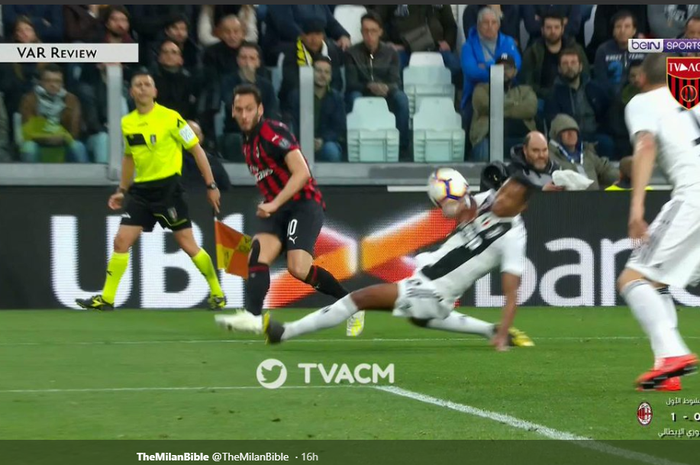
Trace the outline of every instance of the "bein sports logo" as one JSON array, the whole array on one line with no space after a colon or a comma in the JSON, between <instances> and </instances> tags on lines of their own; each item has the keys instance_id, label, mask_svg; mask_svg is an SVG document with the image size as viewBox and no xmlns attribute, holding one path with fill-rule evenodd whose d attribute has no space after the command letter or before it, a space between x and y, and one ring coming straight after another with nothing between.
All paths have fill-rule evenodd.
<instances>
[{"instance_id":1,"label":"bein sports logo","mask_svg":"<svg viewBox=\"0 0 700 465\"><path fill-rule=\"evenodd\" d=\"M297 367L304 370L304 384L308 385L312 383L312 371L316 370L321 375L321 379L324 384L340 384L344 382L351 384L377 384L382 379L390 384L394 384L394 364L388 364L384 369L377 364L360 363L352 369L346 364L333 364L329 367L314 363L299 363ZM282 387L287 380L288 372L284 363L276 359L266 359L257 366L256 377L259 384L266 389L277 389ZM273 380L274 372L279 369L277 376Z\"/></svg>"},{"instance_id":2,"label":"bein sports logo","mask_svg":"<svg viewBox=\"0 0 700 465\"><path fill-rule=\"evenodd\" d=\"M637 419L640 425L644 426L648 426L651 422L653 418L653 412L652 408L650 404L646 402L642 402L637 409Z\"/></svg>"}]
</instances>

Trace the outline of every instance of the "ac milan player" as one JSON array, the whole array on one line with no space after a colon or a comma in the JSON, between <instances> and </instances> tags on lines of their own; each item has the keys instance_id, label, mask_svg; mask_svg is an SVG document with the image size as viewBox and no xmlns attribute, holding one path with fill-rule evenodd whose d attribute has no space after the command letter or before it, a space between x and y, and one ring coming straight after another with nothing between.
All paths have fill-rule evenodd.
<instances>
[{"instance_id":1,"label":"ac milan player","mask_svg":"<svg viewBox=\"0 0 700 465\"><path fill-rule=\"evenodd\" d=\"M279 255L286 251L288 270L292 276L312 286L319 291L339 299L348 293L338 281L326 270L313 264L314 245L323 226L325 205L322 195L295 138L283 123L264 118L261 95L257 87L248 84L235 87L232 114L245 136L243 150L249 170L256 179L257 185L265 201L257 206L257 214L262 220L262 227L254 237L249 258L249 275L246 287L246 309L233 315L217 315L216 322L229 330L258 333L262 331L262 316L263 304L270 285L269 267ZM348 321L349 335L358 335L362 330L363 316Z\"/></svg>"}]
</instances>

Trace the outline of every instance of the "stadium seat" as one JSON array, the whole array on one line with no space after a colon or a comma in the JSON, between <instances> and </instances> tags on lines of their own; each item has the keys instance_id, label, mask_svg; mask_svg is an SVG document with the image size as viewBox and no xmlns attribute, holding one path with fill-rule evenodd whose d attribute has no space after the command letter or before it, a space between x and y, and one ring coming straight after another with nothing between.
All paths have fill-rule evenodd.
<instances>
[{"instance_id":1,"label":"stadium seat","mask_svg":"<svg viewBox=\"0 0 700 465\"><path fill-rule=\"evenodd\" d=\"M334 13L334 17L350 35L352 45L362 42L361 27L361 17L368 12L365 7L360 5L339 5L335 7Z\"/></svg>"},{"instance_id":2,"label":"stadium seat","mask_svg":"<svg viewBox=\"0 0 700 465\"><path fill-rule=\"evenodd\" d=\"M352 111L347 118L347 130L348 162L373 162L377 163L390 162L398 162L399 146L399 132L396 128L396 122L395 117L389 110L385 99L377 97L362 97L355 100Z\"/></svg>"},{"instance_id":3,"label":"stadium seat","mask_svg":"<svg viewBox=\"0 0 700 465\"><path fill-rule=\"evenodd\" d=\"M460 114L455 111L453 101L448 98L441 97L423 100L418 111L415 115L413 121L413 143L414 161L424 163L439 163L464 162L465 136Z\"/></svg>"},{"instance_id":4,"label":"stadium seat","mask_svg":"<svg viewBox=\"0 0 700 465\"><path fill-rule=\"evenodd\" d=\"M441 65L440 67L432 66L409 66L405 68L403 73L404 91L408 98L410 115L413 116L417 108L419 108L422 101L426 98L446 97L454 100L455 90L452 81L451 73L449 69Z\"/></svg>"},{"instance_id":5,"label":"stadium seat","mask_svg":"<svg viewBox=\"0 0 700 465\"><path fill-rule=\"evenodd\" d=\"M425 66L444 67L444 63L443 58L441 54L436 52L415 52L410 55L409 66Z\"/></svg>"}]
</instances>

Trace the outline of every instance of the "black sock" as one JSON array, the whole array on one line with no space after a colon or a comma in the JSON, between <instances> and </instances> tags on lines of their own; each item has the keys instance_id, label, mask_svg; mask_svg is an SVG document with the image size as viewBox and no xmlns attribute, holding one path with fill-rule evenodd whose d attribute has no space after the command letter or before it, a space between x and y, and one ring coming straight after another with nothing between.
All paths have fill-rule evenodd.
<instances>
[{"instance_id":1,"label":"black sock","mask_svg":"<svg viewBox=\"0 0 700 465\"><path fill-rule=\"evenodd\" d=\"M249 266L249 274L246 286L246 310L254 315L261 315L263 309L264 301L270 286L270 274L268 265L258 263Z\"/></svg>"},{"instance_id":2,"label":"black sock","mask_svg":"<svg viewBox=\"0 0 700 465\"><path fill-rule=\"evenodd\" d=\"M249 260L249 274L245 289L246 293L246 310L254 315L261 315L263 309L264 301L270 285L270 280L269 265L258 262L260 247L259 241L255 240L252 244L251 252Z\"/></svg>"},{"instance_id":3,"label":"black sock","mask_svg":"<svg viewBox=\"0 0 700 465\"><path fill-rule=\"evenodd\" d=\"M329 271L317 266L312 266L304 282L310 285L320 292L331 296L337 299L340 299L346 296L348 292L335 278Z\"/></svg>"}]
</instances>

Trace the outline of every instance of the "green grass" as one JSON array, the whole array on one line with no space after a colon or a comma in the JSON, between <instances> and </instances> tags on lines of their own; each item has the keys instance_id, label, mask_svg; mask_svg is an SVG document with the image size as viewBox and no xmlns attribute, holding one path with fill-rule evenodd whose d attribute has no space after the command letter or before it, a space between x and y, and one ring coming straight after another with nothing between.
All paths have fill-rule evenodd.
<instances>
[{"instance_id":1,"label":"green grass","mask_svg":"<svg viewBox=\"0 0 700 465\"><path fill-rule=\"evenodd\" d=\"M517 439L543 439L537 433L373 389L352 387L325 389L318 373L312 375L311 388L268 390L258 387L255 375L258 364L269 357L283 361L289 370L288 387L305 385L298 363L395 364L396 387L441 399L515 417L569 433L601 440L626 439L656 439L664 427L700 428L700 423L672 424L671 411L682 417L700 410L698 406L667 407L668 393L639 394L631 388L635 377L651 366L652 356L647 342L627 309L584 309L522 308L516 325L532 336L537 346L498 354L482 339L420 329L384 314L368 314L366 332L358 339L345 338L343 326L279 346L265 346L258 338L233 337L214 326L212 313L188 311L118 311L110 314L63 311L0 311L0 439ZM689 308L679 314L684 335L700 335L700 313ZM643 428L636 421L636 408L643 399L651 402L655 416L652 426ZM700 397L700 376L683 379L682 397ZM276 310L275 317L284 320L299 318L304 310ZM470 315L496 321L499 310L469 310ZM207 387L201 390L137 390L141 388L184 388ZM700 351L700 339L688 338L691 349ZM99 389L137 388L120 392Z\"/></svg>"}]
</instances>

